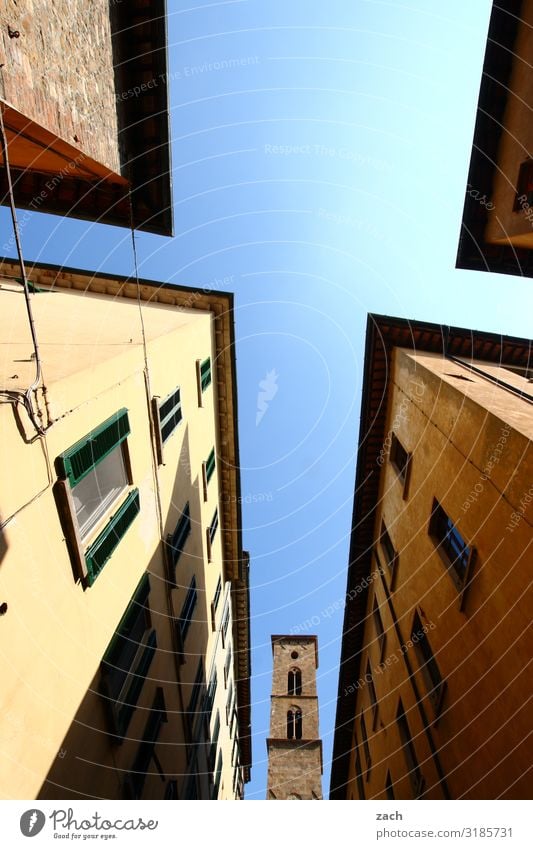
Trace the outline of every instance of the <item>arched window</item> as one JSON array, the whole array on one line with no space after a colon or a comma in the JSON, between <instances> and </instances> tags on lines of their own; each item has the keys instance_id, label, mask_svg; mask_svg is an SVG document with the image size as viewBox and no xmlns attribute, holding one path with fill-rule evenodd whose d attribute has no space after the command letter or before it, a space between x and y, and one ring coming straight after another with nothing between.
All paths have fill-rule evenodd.
<instances>
[{"instance_id":1,"label":"arched window","mask_svg":"<svg viewBox=\"0 0 533 849\"><path fill-rule=\"evenodd\" d=\"M302 739L302 713L299 707L292 707L287 714L287 739Z\"/></svg>"},{"instance_id":2,"label":"arched window","mask_svg":"<svg viewBox=\"0 0 533 849\"><path fill-rule=\"evenodd\" d=\"M302 682L301 670L296 667L294 667L289 670L288 675L288 695L301 695L302 691Z\"/></svg>"},{"instance_id":3,"label":"arched window","mask_svg":"<svg viewBox=\"0 0 533 849\"><path fill-rule=\"evenodd\" d=\"M300 709L295 712L295 739L302 739L302 713Z\"/></svg>"}]
</instances>

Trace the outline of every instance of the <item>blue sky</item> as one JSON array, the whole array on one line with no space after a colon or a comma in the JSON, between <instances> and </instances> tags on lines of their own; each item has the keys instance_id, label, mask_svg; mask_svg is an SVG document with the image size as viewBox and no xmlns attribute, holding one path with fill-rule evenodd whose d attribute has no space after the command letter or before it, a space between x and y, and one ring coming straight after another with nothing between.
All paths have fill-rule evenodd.
<instances>
[{"instance_id":1,"label":"blue sky","mask_svg":"<svg viewBox=\"0 0 533 849\"><path fill-rule=\"evenodd\" d=\"M270 634L289 632L310 619L319 638L319 693L324 756L324 793L328 793L343 606L332 612L327 607L343 600L351 519L366 315L370 311L529 337L533 304L531 280L454 270L491 0L376 2L361 0L242 0L214 3L168 1L175 238L137 234L140 275L159 280L235 291L243 505L244 543L251 553L252 601L254 764L246 798L264 798L271 670ZM30 259L126 275L134 270L129 231L34 213L22 232L24 254ZM272 398L257 424L258 396L266 379ZM11 234L7 210L1 209L2 232Z\"/></svg>"}]
</instances>

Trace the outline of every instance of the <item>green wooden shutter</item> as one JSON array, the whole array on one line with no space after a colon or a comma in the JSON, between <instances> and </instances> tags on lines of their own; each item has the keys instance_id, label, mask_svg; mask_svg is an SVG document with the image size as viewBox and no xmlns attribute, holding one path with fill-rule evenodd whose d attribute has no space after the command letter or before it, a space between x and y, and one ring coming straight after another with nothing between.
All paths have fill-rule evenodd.
<instances>
[{"instance_id":1,"label":"green wooden shutter","mask_svg":"<svg viewBox=\"0 0 533 849\"><path fill-rule=\"evenodd\" d=\"M206 476L207 482L209 482L215 470L215 452L214 447L210 453L206 462Z\"/></svg>"},{"instance_id":2,"label":"green wooden shutter","mask_svg":"<svg viewBox=\"0 0 533 849\"><path fill-rule=\"evenodd\" d=\"M102 460L114 449L128 437L130 430L127 409L123 408L116 413L60 455L57 459L58 474L69 479L71 486L75 486Z\"/></svg>"},{"instance_id":3,"label":"green wooden shutter","mask_svg":"<svg viewBox=\"0 0 533 849\"><path fill-rule=\"evenodd\" d=\"M140 608L145 608L150 591L150 585L149 574L145 571L123 615L107 648L103 658L103 663L112 666L117 666L121 653L124 639L127 639L134 623L142 612Z\"/></svg>"},{"instance_id":4,"label":"green wooden shutter","mask_svg":"<svg viewBox=\"0 0 533 849\"><path fill-rule=\"evenodd\" d=\"M101 532L85 554L87 570L87 583L90 587L108 560L140 510L139 492L136 488L128 496Z\"/></svg>"},{"instance_id":5,"label":"green wooden shutter","mask_svg":"<svg viewBox=\"0 0 533 849\"><path fill-rule=\"evenodd\" d=\"M210 358L208 358L202 362L200 368L201 383L201 387L202 393L211 383L211 362Z\"/></svg>"}]
</instances>

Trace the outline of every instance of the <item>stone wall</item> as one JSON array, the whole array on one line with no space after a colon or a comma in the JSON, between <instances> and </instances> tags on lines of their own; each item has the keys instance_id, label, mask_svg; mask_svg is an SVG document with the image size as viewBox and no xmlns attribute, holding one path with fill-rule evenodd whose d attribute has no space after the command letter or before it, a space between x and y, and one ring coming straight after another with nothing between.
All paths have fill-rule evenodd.
<instances>
[{"instance_id":1,"label":"stone wall","mask_svg":"<svg viewBox=\"0 0 533 849\"><path fill-rule=\"evenodd\" d=\"M0 7L0 79L0 96L20 112L115 172L120 172L120 165L113 65L109 0L53 0L4 0ZM9 32L20 34L12 38Z\"/></svg>"},{"instance_id":2,"label":"stone wall","mask_svg":"<svg viewBox=\"0 0 533 849\"><path fill-rule=\"evenodd\" d=\"M303 800L322 799L321 778L321 752L320 741L314 741L301 746L289 741L277 741L271 744L269 754L268 781L268 798L281 800L290 798Z\"/></svg>"}]
</instances>

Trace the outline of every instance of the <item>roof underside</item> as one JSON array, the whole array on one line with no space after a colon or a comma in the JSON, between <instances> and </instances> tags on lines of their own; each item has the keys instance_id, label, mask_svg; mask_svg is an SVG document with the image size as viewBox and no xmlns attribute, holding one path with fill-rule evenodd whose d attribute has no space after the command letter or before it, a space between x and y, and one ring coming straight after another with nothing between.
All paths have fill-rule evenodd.
<instances>
[{"instance_id":1,"label":"roof underside","mask_svg":"<svg viewBox=\"0 0 533 849\"><path fill-rule=\"evenodd\" d=\"M121 226L130 227L163 235L172 235L171 176L169 132L166 15L166 0L129 0L122 3L110 3L119 133L117 143L121 152L121 174L116 174L90 158L84 152L27 118L10 104L2 104L8 142L15 201L18 207ZM2 166L0 170L0 195L2 204L8 202L6 173ZM133 94L135 88L149 82L153 85L137 95Z\"/></svg>"},{"instance_id":2,"label":"roof underside","mask_svg":"<svg viewBox=\"0 0 533 849\"><path fill-rule=\"evenodd\" d=\"M475 187L478 192L476 196L466 193L456 264L457 268L504 273L522 276L533 276L533 261L530 250L509 245L488 244L485 240L485 232L487 221L487 209L477 198L484 195L490 198L492 194L494 174L498 159L498 154L508 96L508 88L515 56L513 50L518 30L523 0L499 0L493 7L489 27L477 112L467 186ZM508 175L514 180L516 175Z\"/></svg>"}]
</instances>

